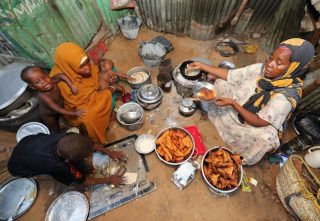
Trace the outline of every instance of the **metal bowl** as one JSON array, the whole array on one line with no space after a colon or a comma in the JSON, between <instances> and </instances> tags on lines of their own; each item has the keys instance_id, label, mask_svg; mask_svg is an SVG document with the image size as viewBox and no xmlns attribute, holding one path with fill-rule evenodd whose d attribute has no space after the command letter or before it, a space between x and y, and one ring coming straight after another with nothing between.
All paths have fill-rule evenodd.
<instances>
[{"instance_id":1,"label":"metal bowl","mask_svg":"<svg viewBox=\"0 0 320 221\"><path fill-rule=\"evenodd\" d=\"M174 127L170 127L166 128L159 132L159 133L156 138L156 140L165 132L170 129L177 129L182 130L188 135L189 135L192 141L192 150L189 154L189 156L185 158L182 162L174 163L166 161L157 151L157 148L155 148L155 150L156 154L161 161L169 165L176 166L182 164L187 161L191 158L195 150L195 145L194 140L191 134L185 129L181 127L173 126Z\"/></svg>"},{"instance_id":2,"label":"metal bowl","mask_svg":"<svg viewBox=\"0 0 320 221\"><path fill-rule=\"evenodd\" d=\"M130 130L137 130L141 128L143 124L143 120L144 112L142 107L138 104L133 102L129 102L121 106L120 107L117 112L117 119L120 124L126 128ZM136 112L141 114L141 116L139 120L133 123L128 123L124 122L120 116L124 113L126 113L127 112Z\"/></svg>"},{"instance_id":3,"label":"metal bowl","mask_svg":"<svg viewBox=\"0 0 320 221\"><path fill-rule=\"evenodd\" d=\"M150 153L155 149L156 145L155 143L156 139L154 135L148 134L142 134L136 139L135 143L135 147L136 151L142 154L146 154Z\"/></svg>"},{"instance_id":4,"label":"metal bowl","mask_svg":"<svg viewBox=\"0 0 320 221\"><path fill-rule=\"evenodd\" d=\"M218 67L221 68L225 68L230 70L231 69L235 69L235 67L234 63L233 63L229 61L223 61L219 63Z\"/></svg>"},{"instance_id":5,"label":"metal bowl","mask_svg":"<svg viewBox=\"0 0 320 221\"><path fill-rule=\"evenodd\" d=\"M210 152L218 150L220 147L214 146L216 147L213 147L208 150L207 150L202 159L201 166L202 174L204 179L206 183L209 187L210 190L215 193L228 194L233 192L237 190L241 184L243 176L243 168L241 164L240 168L240 172L239 170L240 175L238 178L238 185L235 187L231 189L227 190L223 190L219 189L210 183L205 174L204 173L204 168L203 170L204 164L204 162L207 156ZM223 149L228 152L232 154L235 152L227 148L223 147L221 147Z\"/></svg>"},{"instance_id":6,"label":"metal bowl","mask_svg":"<svg viewBox=\"0 0 320 221\"><path fill-rule=\"evenodd\" d=\"M150 70L147 68L143 66L136 66L138 67L131 68L126 74L126 75L131 76L136 73L141 72L143 72L147 74L148 76L148 78L144 81L140 83L134 83L128 80L129 81L127 81L130 86L132 87L130 88L137 89L146 84L150 84L151 82Z\"/></svg>"},{"instance_id":7,"label":"metal bowl","mask_svg":"<svg viewBox=\"0 0 320 221\"><path fill-rule=\"evenodd\" d=\"M141 117L142 113L141 112L131 111L127 111L129 112L125 112L120 115L120 117L125 123L130 124L134 123L138 121L140 121L138 120L142 118Z\"/></svg>"}]
</instances>

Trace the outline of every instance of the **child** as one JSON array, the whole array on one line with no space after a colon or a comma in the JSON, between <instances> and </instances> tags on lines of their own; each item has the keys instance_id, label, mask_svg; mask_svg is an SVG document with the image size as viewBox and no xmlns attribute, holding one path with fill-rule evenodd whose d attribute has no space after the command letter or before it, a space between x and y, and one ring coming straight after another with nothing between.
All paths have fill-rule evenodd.
<instances>
[{"instance_id":1,"label":"child","mask_svg":"<svg viewBox=\"0 0 320 221\"><path fill-rule=\"evenodd\" d=\"M50 175L59 182L69 185L74 182L81 183L88 185L93 184L113 184L117 186L124 182L123 177L116 175L99 178L95 178L90 176L93 167L92 162L93 151L98 151L109 156L112 160L125 160L126 156L124 152L118 151L113 151L94 143L87 137L77 134L70 133L66 134L62 133L50 134L40 134L28 136L20 141L13 150L8 163L8 169L11 174L15 176L26 177L31 177L37 175L41 175L45 174Z\"/></svg>"},{"instance_id":2,"label":"child","mask_svg":"<svg viewBox=\"0 0 320 221\"><path fill-rule=\"evenodd\" d=\"M21 73L21 79L27 83L28 83L29 87L33 89L38 91L39 107L39 111L41 120L46 124L51 131L56 132L60 132L59 119L59 114L77 117L85 116L85 112L83 109L73 110L68 110L64 109L64 101L60 91L56 84L63 80L70 88L73 95L78 94L77 90L70 80L67 76L63 74L59 74L51 78L38 66L28 66L23 69Z\"/></svg>"},{"instance_id":3,"label":"child","mask_svg":"<svg viewBox=\"0 0 320 221\"><path fill-rule=\"evenodd\" d=\"M125 89L120 85L118 83L120 79L118 78L130 79L132 78L128 76L115 71L114 64L110 59L102 59L99 63L99 89L101 90L110 89L114 92L119 91L124 95L125 93ZM117 98L115 93L113 93L112 101L112 110L114 109L116 101L116 97Z\"/></svg>"}]
</instances>

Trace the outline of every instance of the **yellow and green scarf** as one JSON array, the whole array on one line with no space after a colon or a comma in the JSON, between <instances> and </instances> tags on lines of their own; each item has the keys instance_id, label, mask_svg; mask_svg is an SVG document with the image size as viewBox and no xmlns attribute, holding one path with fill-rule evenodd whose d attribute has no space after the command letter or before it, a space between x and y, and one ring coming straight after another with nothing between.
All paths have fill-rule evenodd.
<instances>
[{"instance_id":1,"label":"yellow and green scarf","mask_svg":"<svg viewBox=\"0 0 320 221\"><path fill-rule=\"evenodd\" d=\"M302 95L302 90L303 80L300 78L304 73L306 69L306 65L310 62L314 55L315 51L313 45L309 42L305 40L298 38L293 38L288 40L281 43L278 47L285 47L289 49L291 53L290 60L290 65L286 72L279 77L275 79L267 79L262 76L257 79L257 87L254 95L250 97L248 101L242 106L253 113L258 113L268 102L271 99L277 94L280 93L287 97L287 99L291 102L292 106L291 112L294 111ZM262 68L262 72L263 74L264 64ZM239 119L243 122L243 119Z\"/></svg>"}]
</instances>

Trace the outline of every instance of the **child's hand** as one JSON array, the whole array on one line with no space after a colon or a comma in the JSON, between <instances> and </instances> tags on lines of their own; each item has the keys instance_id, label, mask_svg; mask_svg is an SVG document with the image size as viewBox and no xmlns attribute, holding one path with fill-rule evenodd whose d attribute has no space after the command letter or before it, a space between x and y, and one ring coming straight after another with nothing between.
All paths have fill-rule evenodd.
<instances>
[{"instance_id":1,"label":"child's hand","mask_svg":"<svg viewBox=\"0 0 320 221\"><path fill-rule=\"evenodd\" d=\"M122 97L125 93L125 89L120 85L114 85L117 91L121 91L122 95Z\"/></svg>"},{"instance_id":2,"label":"child's hand","mask_svg":"<svg viewBox=\"0 0 320 221\"><path fill-rule=\"evenodd\" d=\"M124 182L123 177L115 175L111 175L113 176L109 176L108 179L108 183L112 184L116 186L118 186Z\"/></svg>"},{"instance_id":3,"label":"child's hand","mask_svg":"<svg viewBox=\"0 0 320 221\"><path fill-rule=\"evenodd\" d=\"M71 91L73 95L77 95L78 93L78 89L77 88L73 86L72 88L71 86Z\"/></svg>"},{"instance_id":4,"label":"child's hand","mask_svg":"<svg viewBox=\"0 0 320 221\"><path fill-rule=\"evenodd\" d=\"M233 99L225 98L217 98L215 102L218 106L234 106L235 102Z\"/></svg>"},{"instance_id":5,"label":"child's hand","mask_svg":"<svg viewBox=\"0 0 320 221\"><path fill-rule=\"evenodd\" d=\"M109 151L108 154L111 159L115 161L123 160L127 160L127 157L124 152L120 151Z\"/></svg>"},{"instance_id":6,"label":"child's hand","mask_svg":"<svg viewBox=\"0 0 320 221\"><path fill-rule=\"evenodd\" d=\"M78 109L74 111L75 116L77 117L81 117L86 115L86 110L82 109Z\"/></svg>"}]
</instances>

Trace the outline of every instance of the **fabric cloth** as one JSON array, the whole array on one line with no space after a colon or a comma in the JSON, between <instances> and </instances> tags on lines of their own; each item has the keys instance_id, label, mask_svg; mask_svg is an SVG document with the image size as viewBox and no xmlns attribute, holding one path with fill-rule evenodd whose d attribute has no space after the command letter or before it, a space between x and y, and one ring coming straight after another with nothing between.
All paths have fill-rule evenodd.
<instances>
[{"instance_id":1,"label":"fabric cloth","mask_svg":"<svg viewBox=\"0 0 320 221\"><path fill-rule=\"evenodd\" d=\"M275 95L280 93L286 96L293 106L292 110L293 112L302 95L302 90L303 82L300 77L304 74L306 65L308 64L314 55L315 51L313 45L309 42L299 38L292 38L281 43L277 48L282 48L289 51L290 55L290 65L286 72L279 77L275 79L268 79L261 76L257 79L258 83L257 84L256 93L250 97L243 107L253 113L259 112L268 102ZM261 72L264 68L263 65Z\"/></svg>"},{"instance_id":2,"label":"fabric cloth","mask_svg":"<svg viewBox=\"0 0 320 221\"><path fill-rule=\"evenodd\" d=\"M37 175L51 175L55 179L67 185L71 184L73 182L83 182L85 178L83 174L83 169L77 165L73 164L69 164L65 163L63 159L57 155L57 149L56 145L61 138L65 136L65 134L58 133L49 135L45 134L40 134L28 136L21 140L14 149L8 163L8 170L13 176L30 177Z\"/></svg>"},{"instance_id":3,"label":"fabric cloth","mask_svg":"<svg viewBox=\"0 0 320 221\"><path fill-rule=\"evenodd\" d=\"M55 64L50 73L51 78L57 74L63 73L69 77L78 90L78 95L73 95L67 85L62 82L58 84L58 86L64 99L65 108L69 110L74 109L86 109L86 115L82 117L76 117L64 116L72 126L79 126L81 122L84 124L88 132L88 136L95 142L106 143L106 130L109 125L111 112L112 96L110 90L99 91L98 72L98 67L91 63L91 76L85 78L78 74L81 59L86 55L83 49L79 46L70 42L60 44L56 49L54 56L54 64Z\"/></svg>"},{"instance_id":4,"label":"fabric cloth","mask_svg":"<svg viewBox=\"0 0 320 221\"><path fill-rule=\"evenodd\" d=\"M259 117L270 123L271 125L264 127L255 127L239 122L238 113L231 107L228 106L222 107L212 104L211 108L208 114L210 120L216 127L220 135L228 146L244 157L243 163L249 165L257 163L264 155L267 152L278 147L280 143L278 136L278 130L283 130L282 126L292 107L285 95L278 93L257 113ZM261 77L261 70L263 63L251 65L243 68L233 70L229 70L227 81L217 79L215 83L215 90L217 91L218 97L233 99L241 105L242 105L254 94L257 87L257 79Z\"/></svg>"}]
</instances>

